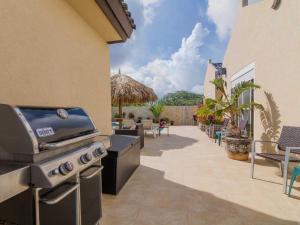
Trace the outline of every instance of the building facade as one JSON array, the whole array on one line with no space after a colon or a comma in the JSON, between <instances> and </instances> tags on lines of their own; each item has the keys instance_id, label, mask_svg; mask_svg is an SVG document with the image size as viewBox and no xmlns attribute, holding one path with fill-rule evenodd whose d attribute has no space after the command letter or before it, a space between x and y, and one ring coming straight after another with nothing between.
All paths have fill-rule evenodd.
<instances>
[{"instance_id":1,"label":"building facade","mask_svg":"<svg viewBox=\"0 0 300 225\"><path fill-rule=\"evenodd\" d=\"M125 4L118 0L107 1L103 0L28 0L24 1L14 0L0 1L0 25L1 29L0 36L0 102L5 103L19 105L50 106L80 106L87 110L92 117L99 130L106 134L111 134L111 99L109 49L107 44L126 41L135 26Z\"/></svg>"},{"instance_id":2,"label":"building facade","mask_svg":"<svg viewBox=\"0 0 300 225\"><path fill-rule=\"evenodd\" d=\"M223 64L227 71L226 79L229 92L236 85L241 82L251 80L262 87L260 90L255 91L255 93L246 93L243 97L243 101L248 101L253 98L256 102L263 104L265 108L265 112L254 112L253 115L247 115L253 127L255 139L276 140L279 136L282 125L300 126L300 121L298 117L300 110L299 91L300 75L299 59L300 45L300 15L299 11L300 7L300 1L296 0L283 1L273 0L265 0L248 6L247 1L243 0L243 7L240 8L224 59Z\"/></svg>"},{"instance_id":3,"label":"building facade","mask_svg":"<svg viewBox=\"0 0 300 225\"><path fill-rule=\"evenodd\" d=\"M222 63L215 63L210 59L209 59L205 76L204 85L204 95L207 99L208 98L216 99L222 96L220 92L219 91L215 89L215 86L210 82L217 78L224 78L224 77L226 74L226 68L224 68Z\"/></svg>"}]
</instances>

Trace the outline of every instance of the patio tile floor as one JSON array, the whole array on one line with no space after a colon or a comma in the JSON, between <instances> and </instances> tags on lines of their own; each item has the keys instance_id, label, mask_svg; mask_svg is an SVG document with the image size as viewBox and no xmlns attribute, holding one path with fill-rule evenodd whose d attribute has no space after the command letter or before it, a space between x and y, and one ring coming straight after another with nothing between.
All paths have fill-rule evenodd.
<instances>
[{"instance_id":1,"label":"patio tile floor","mask_svg":"<svg viewBox=\"0 0 300 225\"><path fill-rule=\"evenodd\" d=\"M141 165L128 182L118 196L103 195L103 217L101 225L270 225L300 225L300 185L296 182L296 190L292 191L294 196L290 198L282 193L282 179L279 175L279 169L273 164L259 159L255 172L256 179L250 179L250 163L231 160L227 158L223 149L208 139L197 127L187 126L170 127L170 136L164 135L155 139L150 136L145 138L146 144L141 154Z\"/></svg>"}]
</instances>

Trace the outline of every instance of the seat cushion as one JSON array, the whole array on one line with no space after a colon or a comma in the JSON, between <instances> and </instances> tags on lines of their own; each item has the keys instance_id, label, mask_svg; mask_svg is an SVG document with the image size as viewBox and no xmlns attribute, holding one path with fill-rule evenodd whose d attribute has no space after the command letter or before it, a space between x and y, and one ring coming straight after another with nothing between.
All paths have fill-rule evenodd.
<instances>
[{"instance_id":1,"label":"seat cushion","mask_svg":"<svg viewBox=\"0 0 300 225\"><path fill-rule=\"evenodd\" d=\"M280 162L285 161L285 155L281 154L267 153L256 153L256 155L260 156L260 157L275 161ZM300 162L300 158L298 158L290 156L289 161L292 162Z\"/></svg>"}]
</instances>

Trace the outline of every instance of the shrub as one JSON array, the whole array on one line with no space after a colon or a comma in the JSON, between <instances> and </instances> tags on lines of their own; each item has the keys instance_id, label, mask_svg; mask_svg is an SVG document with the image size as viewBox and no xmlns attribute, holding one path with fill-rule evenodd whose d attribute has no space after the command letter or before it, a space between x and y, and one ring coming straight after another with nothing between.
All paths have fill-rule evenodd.
<instances>
[{"instance_id":1,"label":"shrub","mask_svg":"<svg viewBox=\"0 0 300 225\"><path fill-rule=\"evenodd\" d=\"M116 118L120 118L121 116L120 117L119 113L115 113L113 117Z\"/></svg>"},{"instance_id":2,"label":"shrub","mask_svg":"<svg viewBox=\"0 0 300 225\"><path fill-rule=\"evenodd\" d=\"M164 118L160 119L160 122L164 122L163 121L167 123L171 122L170 121L170 119L168 118Z\"/></svg>"},{"instance_id":3,"label":"shrub","mask_svg":"<svg viewBox=\"0 0 300 225\"><path fill-rule=\"evenodd\" d=\"M132 112L131 111L128 115L129 120L130 119L134 119L135 117L134 113Z\"/></svg>"}]
</instances>

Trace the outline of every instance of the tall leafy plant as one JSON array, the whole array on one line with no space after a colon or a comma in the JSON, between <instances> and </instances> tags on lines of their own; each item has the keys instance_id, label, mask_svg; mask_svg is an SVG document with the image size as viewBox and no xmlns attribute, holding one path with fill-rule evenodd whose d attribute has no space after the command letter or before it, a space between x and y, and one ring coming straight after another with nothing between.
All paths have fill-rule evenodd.
<instances>
[{"instance_id":1,"label":"tall leafy plant","mask_svg":"<svg viewBox=\"0 0 300 225\"><path fill-rule=\"evenodd\" d=\"M229 130L232 135L239 137L241 132L238 127L236 123L236 118L244 113L244 111L252 108L260 110L264 109L262 105L253 101L245 104L237 104L240 97L244 92L249 91L253 89L259 89L260 86L250 81L244 82L236 86L233 90L231 94L227 93L225 85L225 81L221 78L218 78L210 82L215 86L215 88L222 94L218 99L214 99L208 98L205 100L205 104L208 111L212 114L218 117L226 117L230 119L230 123Z\"/></svg>"},{"instance_id":2,"label":"tall leafy plant","mask_svg":"<svg viewBox=\"0 0 300 225\"><path fill-rule=\"evenodd\" d=\"M204 101L202 106L198 109L197 114L198 117L203 124L209 125L214 123L222 119L221 117L216 117L215 110L214 102L212 102L210 98L206 98Z\"/></svg>"},{"instance_id":3,"label":"tall leafy plant","mask_svg":"<svg viewBox=\"0 0 300 225\"><path fill-rule=\"evenodd\" d=\"M160 102L158 102L156 103L150 107L150 110L155 118L156 121L158 121L160 116L164 109L164 104Z\"/></svg>"}]
</instances>

